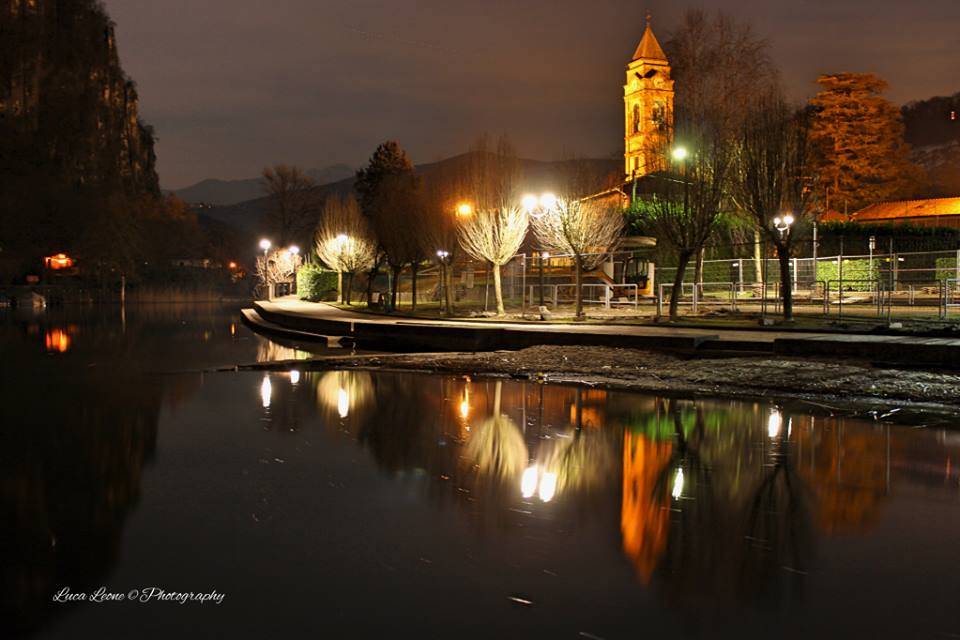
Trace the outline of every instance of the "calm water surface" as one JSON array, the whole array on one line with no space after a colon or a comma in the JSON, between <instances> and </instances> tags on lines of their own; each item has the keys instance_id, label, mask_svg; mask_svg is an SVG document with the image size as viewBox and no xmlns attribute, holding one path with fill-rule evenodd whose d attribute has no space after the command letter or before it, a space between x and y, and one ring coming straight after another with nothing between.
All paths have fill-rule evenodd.
<instances>
[{"instance_id":1,"label":"calm water surface","mask_svg":"<svg viewBox=\"0 0 960 640\"><path fill-rule=\"evenodd\" d=\"M3 357L0 414L0 562L2 566L2 636L21 634L42 638L516 637L521 638L751 637L960 637L960 574L960 433L922 425L894 425L770 403L673 399L572 387L439 376L357 372L203 373L214 367L308 355L249 333L235 309L164 307L141 310L52 311L33 317L0 310L0 353ZM223 594L222 604L172 601L55 603L57 592L91 593L102 587L117 595L146 589Z\"/></svg>"}]
</instances>

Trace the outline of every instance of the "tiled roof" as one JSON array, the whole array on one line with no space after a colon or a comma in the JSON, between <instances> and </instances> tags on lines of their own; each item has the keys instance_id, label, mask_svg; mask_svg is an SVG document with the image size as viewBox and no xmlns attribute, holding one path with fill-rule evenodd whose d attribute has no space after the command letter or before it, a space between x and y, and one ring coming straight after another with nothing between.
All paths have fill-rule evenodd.
<instances>
[{"instance_id":1,"label":"tiled roof","mask_svg":"<svg viewBox=\"0 0 960 640\"><path fill-rule=\"evenodd\" d=\"M897 201L876 203L858 211L852 215L852 219L859 222L905 218L912 218L946 216L960 216L960 197Z\"/></svg>"}]
</instances>

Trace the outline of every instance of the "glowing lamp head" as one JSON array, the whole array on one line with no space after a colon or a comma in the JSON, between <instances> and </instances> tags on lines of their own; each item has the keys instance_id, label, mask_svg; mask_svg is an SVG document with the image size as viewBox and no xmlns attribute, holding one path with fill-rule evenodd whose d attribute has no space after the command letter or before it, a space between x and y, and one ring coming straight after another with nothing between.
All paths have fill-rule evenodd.
<instances>
[{"instance_id":1,"label":"glowing lamp head","mask_svg":"<svg viewBox=\"0 0 960 640\"><path fill-rule=\"evenodd\" d=\"M788 226L793 224L794 222L794 218L791 213L790 215L789 213L784 216L783 221Z\"/></svg>"},{"instance_id":2,"label":"glowing lamp head","mask_svg":"<svg viewBox=\"0 0 960 640\"><path fill-rule=\"evenodd\" d=\"M672 154L673 159L681 162L685 160L688 156L688 152L686 148L682 146L678 146L673 149Z\"/></svg>"},{"instance_id":3,"label":"glowing lamp head","mask_svg":"<svg viewBox=\"0 0 960 640\"><path fill-rule=\"evenodd\" d=\"M540 207L546 210L550 210L554 209L557 203L557 198L554 194L550 193L545 193L540 196L539 203Z\"/></svg>"},{"instance_id":4,"label":"glowing lamp head","mask_svg":"<svg viewBox=\"0 0 960 640\"><path fill-rule=\"evenodd\" d=\"M300 252L300 248L296 245L291 245L289 248L289 252L293 255L298 255Z\"/></svg>"},{"instance_id":5,"label":"glowing lamp head","mask_svg":"<svg viewBox=\"0 0 960 640\"><path fill-rule=\"evenodd\" d=\"M537 208L539 201L535 195L531 194L528 194L522 197L521 204L525 211L530 212Z\"/></svg>"},{"instance_id":6,"label":"glowing lamp head","mask_svg":"<svg viewBox=\"0 0 960 640\"><path fill-rule=\"evenodd\" d=\"M773 219L773 222L775 226L780 226L782 223L782 219L778 216Z\"/></svg>"},{"instance_id":7,"label":"glowing lamp head","mask_svg":"<svg viewBox=\"0 0 960 640\"><path fill-rule=\"evenodd\" d=\"M271 242L270 241L266 239L262 239L259 244L260 248L265 251L269 250L271 246Z\"/></svg>"},{"instance_id":8,"label":"glowing lamp head","mask_svg":"<svg viewBox=\"0 0 960 640\"><path fill-rule=\"evenodd\" d=\"M459 204L457 208L457 215L463 217L467 217L473 214L473 208L471 204L465 202Z\"/></svg>"},{"instance_id":9,"label":"glowing lamp head","mask_svg":"<svg viewBox=\"0 0 960 640\"><path fill-rule=\"evenodd\" d=\"M339 248L343 248L348 242L348 238L346 234L340 234L336 236L336 242Z\"/></svg>"}]
</instances>

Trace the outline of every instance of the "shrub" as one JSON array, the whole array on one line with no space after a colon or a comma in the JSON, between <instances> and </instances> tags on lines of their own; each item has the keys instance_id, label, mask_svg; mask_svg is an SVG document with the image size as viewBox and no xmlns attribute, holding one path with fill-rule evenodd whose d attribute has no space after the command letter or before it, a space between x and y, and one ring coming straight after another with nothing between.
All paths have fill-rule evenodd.
<instances>
[{"instance_id":1,"label":"shrub","mask_svg":"<svg viewBox=\"0 0 960 640\"><path fill-rule=\"evenodd\" d=\"M336 299L338 276L337 272L328 270L317 264L305 264L297 271L297 294L300 299L311 301L319 301L325 299Z\"/></svg>"},{"instance_id":2,"label":"shrub","mask_svg":"<svg viewBox=\"0 0 960 640\"><path fill-rule=\"evenodd\" d=\"M843 264L843 290L848 291L872 291L877 284L865 280L879 280L880 260L875 259L871 268L870 260L864 259L844 259ZM827 260L817 261L816 276L817 281L837 281L840 277L837 260Z\"/></svg>"},{"instance_id":3,"label":"shrub","mask_svg":"<svg viewBox=\"0 0 960 640\"><path fill-rule=\"evenodd\" d=\"M936 259L936 280L957 279L958 277L957 262L956 258L942 257Z\"/></svg>"}]
</instances>

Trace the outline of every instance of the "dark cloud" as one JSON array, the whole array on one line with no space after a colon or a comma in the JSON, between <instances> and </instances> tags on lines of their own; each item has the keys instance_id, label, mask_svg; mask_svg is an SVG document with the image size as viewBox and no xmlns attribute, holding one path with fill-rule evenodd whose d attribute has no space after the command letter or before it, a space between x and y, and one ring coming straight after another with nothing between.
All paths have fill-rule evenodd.
<instances>
[{"instance_id":1,"label":"dark cloud","mask_svg":"<svg viewBox=\"0 0 960 640\"><path fill-rule=\"evenodd\" d=\"M173 188L207 177L250 177L266 164L282 161L316 167L339 162L360 165L380 140L398 138L419 163L462 152L480 131L509 132L524 156L549 158L572 152L600 156L620 153L623 67L642 32L644 5L633 0L444 0L426 1L382 0L104 0L116 23L124 67L139 83L144 117L158 128L161 182ZM789 88L797 99L810 95L817 73L847 70L878 72L891 83L890 97L899 102L960 91L960 74L956 62L960 2L953 0L712 0L688 4L648 0L658 34L663 40L686 6L719 9L752 22L760 34L768 36Z\"/></svg>"}]
</instances>

